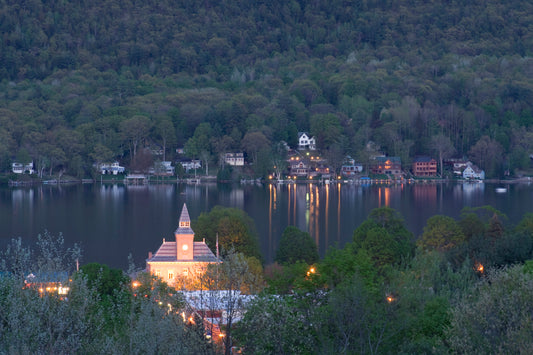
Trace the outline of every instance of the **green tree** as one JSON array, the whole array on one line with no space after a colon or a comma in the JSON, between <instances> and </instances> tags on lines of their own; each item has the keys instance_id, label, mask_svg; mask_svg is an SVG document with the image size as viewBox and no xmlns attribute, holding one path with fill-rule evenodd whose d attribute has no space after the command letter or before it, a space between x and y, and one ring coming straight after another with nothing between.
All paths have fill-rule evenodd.
<instances>
[{"instance_id":1,"label":"green tree","mask_svg":"<svg viewBox=\"0 0 533 355\"><path fill-rule=\"evenodd\" d=\"M145 139L146 139L152 124L149 118L144 116L136 115L131 118L124 121L120 123L120 131L123 139L129 147L130 153L130 160L133 162L137 154L137 149L140 143Z\"/></svg>"},{"instance_id":2,"label":"green tree","mask_svg":"<svg viewBox=\"0 0 533 355\"><path fill-rule=\"evenodd\" d=\"M255 354L307 354L312 353L316 350L315 329L312 324L314 309L306 309L304 301L297 296L274 296L264 295L257 298L248 305L246 314L238 324L235 334L241 345L248 351Z\"/></svg>"},{"instance_id":3,"label":"green tree","mask_svg":"<svg viewBox=\"0 0 533 355\"><path fill-rule=\"evenodd\" d=\"M487 136L483 136L469 151L469 155L474 162L479 165L479 167L485 170L488 176L498 176L502 175L501 167L503 162L503 149L499 143Z\"/></svg>"},{"instance_id":4,"label":"green tree","mask_svg":"<svg viewBox=\"0 0 533 355\"><path fill-rule=\"evenodd\" d=\"M446 251L464 242L466 238L457 222L451 217L441 215L437 215L429 218L427 222L422 235L417 244L421 248L425 250L431 250Z\"/></svg>"},{"instance_id":5,"label":"green tree","mask_svg":"<svg viewBox=\"0 0 533 355\"><path fill-rule=\"evenodd\" d=\"M451 313L451 323L446 333L447 342L452 352L461 353L493 353L497 348L500 353L530 353L533 349L533 343L531 337L531 321L533 314L530 306L533 301L533 278L531 273L526 273L521 265L492 271L484 280L473 286L471 292L461 297Z\"/></svg>"},{"instance_id":6,"label":"green tree","mask_svg":"<svg viewBox=\"0 0 533 355\"><path fill-rule=\"evenodd\" d=\"M222 252L233 250L238 253L242 253L247 256L252 256L262 260L259 248L257 233L253 220L242 210L234 208L228 208L220 206L216 206L208 213L202 213L192 225L197 240L203 240L204 237L206 241L212 248L216 245L217 235L219 243Z\"/></svg>"},{"instance_id":7,"label":"green tree","mask_svg":"<svg viewBox=\"0 0 533 355\"><path fill-rule=\"evenodd\" d=\"M285 228L279 243L274 260L281 264L289 263L289 265L298 261L303 261L310 265L316 263L319 259L317 246L314 240L310 237L309 233L300 230L294 226L289 226Z\"/></svg>"},{"instance_id":8,"label":"green tree","mask_svg":"<svg viewBox=\"0 0 533 355\"><path fill-rule=\"evenodd\" d=\"M454 154L455 150L451 141L448 137L442 134L435 135L431 139L431 148L438 154L441 177L443 177L443 159L449 158L450 156Z\"/></svg>"},{"instance_id":9,"label":"green tree","mask_svg":"<svg viewBox=\"0 0 533 355\"><path fill-rule=\"evenodd\" d=\"M399 213L394 209L387 207L381 207L371 211L368 218L354 231L353 238L354 246L355 250L364 249L376 264L382 267L401 262L402 260L411 256L413 249L412 234L407 230Z\"/></svg>"},{"instance_id":10,"label":"green tree","mask_svg":"<svg viewBox=\"0 0 533 355\"><path fill-rule=\"evenodd\" d=\"M176 138L175 129L174 125L170 119L161 119L156 125L156 133L161 143L163 150L163 161L166 161L166 155L167 149L169 145L171 146L176 143Z\"/></svg>"},{"instance_id":11,"label":"green tree","mask_svg":"<svg viewBox=\"0 0 533 355\"><path fill-rule=\"evenodd\" d=\"M250 132L246 133L242 140L241 145L244 150L251 158L251 162L255 164L258 162L258 153L264 149L268 149L271 143L267 137L261 132L256 131L254 132Z\"/></svg>"}]
</instances>

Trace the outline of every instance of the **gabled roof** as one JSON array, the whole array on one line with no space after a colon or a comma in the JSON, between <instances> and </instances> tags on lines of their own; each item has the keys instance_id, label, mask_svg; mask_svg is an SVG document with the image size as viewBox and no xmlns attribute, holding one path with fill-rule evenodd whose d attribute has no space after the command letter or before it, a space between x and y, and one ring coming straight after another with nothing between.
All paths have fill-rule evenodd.
<instances>
[{"instance_id":1,"label":"gabled roof","mask_svg":"<svg viewBox=\"0 0 533 355\"><path fill-rule=\"evenodd\" d=\"M171 242L163 241L163 243L157 252L153 255L154 256L146 261L148 262L177 262L181 261L177 259L177 251L176 242ZM209 248L204 242L194 242L193 249L194 253L192 262L217 262L219 261Z\"/></svg>"},{"instance_id":2,"label":"gabled roof","mask_svg":"<svg viewBox=\"0 0 533 355\"><path fill-rule=\"evenodd\" d=\"M413 163L421 162L427 163L433 161L434 161L434 159L430 157L426 156L419 156L414 158Z\"/></svg>"}]
</instances>

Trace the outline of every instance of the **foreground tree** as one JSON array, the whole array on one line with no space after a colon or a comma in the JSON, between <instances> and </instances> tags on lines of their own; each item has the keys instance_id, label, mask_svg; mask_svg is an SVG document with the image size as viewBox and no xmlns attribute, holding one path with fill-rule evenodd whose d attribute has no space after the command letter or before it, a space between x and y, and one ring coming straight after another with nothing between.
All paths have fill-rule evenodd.
<instances>
[{"instance_id":1,"label":"foreground tree","mask_svg":"<svg viewBox=\"0 0 533 355\"><path fill-rule=\"evenodd\" d=\"M424 228L424 231L417 244L421 248L425 250L434 250L443 251L448 250L464 242L465 241L465 237L460 227L454 219L450 217L441 215L436 215L428 219L427 224Z\"/></svg>"},{"instance_id":2,"label":"foreground tree","mask_svg":"<svg viewBox=\"0 0 533 355\"><path fill-rule=\"evenodd\" d=\"M310 237L309 233L300 230L294 226L287 226L283 233L276 253L275 261L281 264L285 264L287 263L291 264L298 261L302 261L310 265L316 263L319 258L317 246L314 240Z\"/></svg>"},{"instance_id":3,"label":"foreground tree","mask_svg":"<svg viewBox=\"0 0 533 355\"><path fill-rule=\"evenodd\" d=\"M232 333L236 323L243 313L246 306L250 299L249 294L256 294L262 291L264 284L261 274L263 270L258 270L257 263L241 254L231 250L226 253L221 263L213 264L209 265L205 273L199 277L202 308L212 314L222 312L225 317L207 319L208 328L208 332L212 334L215 325L223 332L223 352L228 355L232 353L232 348L234 345L234 341Z\"/></svg>"},{"instance_id":4,"label":"foreground tree","mask_svg":"<svg viewBox=\"0 0 533 355\"><path fill-rule=\"evenodd\" d=\"M354 231L353 238L353 246L356 252L360 249L365 250L374 262L376 266L380 268L397 263L410 256L413 250L412 233L407 230L399 213L394 209L387 207L381 207L371 211L368 218Z\"/></svg>"},{"instance_id":5,"label":"foreground tree","mask_svg":"<svg viewBox=\"0 0 533 355\"><path fill-rule=\"evenodd\" d=\"M451 351L455 353L493 353L524 354L533 352L533 341L531 335L533 312L531 305L533 301L533 274L524 271L523 266L516 266L490 272L488 276L473 287L472 291L460 299L457 305L451 312L451 324L446 336Z\"/></svg>"}]
</instances>

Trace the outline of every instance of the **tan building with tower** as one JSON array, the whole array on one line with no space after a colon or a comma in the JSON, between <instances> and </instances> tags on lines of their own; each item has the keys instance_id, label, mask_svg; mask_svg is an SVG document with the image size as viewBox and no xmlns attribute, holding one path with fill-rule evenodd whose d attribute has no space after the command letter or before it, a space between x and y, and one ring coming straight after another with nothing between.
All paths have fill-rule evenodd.
<instances>
[{"instance_id":1,"label":"tan building with tower","mask_svg":"<svg viewBox=\"0 0 533 355\"><path fill-rule=\"evenodd\" d=\"M199 242L194 242L194 232L190 225L190 219L186 204L184 204L179 221L179 225L175 232L175 241L166 241L164 238L162 244L155 254L150 253L146 262L146 271L160 278L171 286L177 286L182 285L184 280L190 280L203 273L208 264L221 262L206 245L205 241Z\"/></svg>"}]
</instances>

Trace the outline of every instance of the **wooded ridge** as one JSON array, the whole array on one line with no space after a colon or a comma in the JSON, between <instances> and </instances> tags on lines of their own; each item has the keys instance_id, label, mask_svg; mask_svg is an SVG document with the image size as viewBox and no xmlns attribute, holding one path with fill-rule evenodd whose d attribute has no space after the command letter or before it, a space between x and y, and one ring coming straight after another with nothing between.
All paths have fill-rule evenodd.
<instances>
[{"instance_id":1,"label":"wooded ridge","mask_svg":"<svg viewBox=\"0 0 533 355\"><path fill-rule=\"evenodd\" d=\"M245 151L257 176L268 174L277 142L284 141L295 147L298 131L306 131L317 138L317 145L335 168L347 153L361 161L368 160L368 142L373 141L377 150L408 163L417 155L467 156L491 176L528 173L533 146L533 85L529 78L533 77L533 3L521 1L340 1L168 1L0 1L0 170L8 171L12 160L32 160L51 174L60 170L81 178L90 175L93 163L118 159L129 165L143 164L137 148L159 144L172 159L176 148L185 146L187 155L216 163L220 152Z\"/></svg>"}]
</instances>

